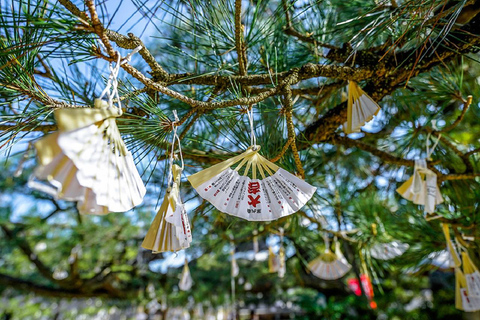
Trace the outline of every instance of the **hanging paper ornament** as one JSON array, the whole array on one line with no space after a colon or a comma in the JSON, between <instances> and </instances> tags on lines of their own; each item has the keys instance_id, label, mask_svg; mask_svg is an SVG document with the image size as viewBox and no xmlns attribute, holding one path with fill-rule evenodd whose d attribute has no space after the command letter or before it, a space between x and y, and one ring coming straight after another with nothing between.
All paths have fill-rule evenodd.
<instances>
[{"instance_id":1,"label":"hanging paper ornament","mask_svg":"<svg viewBox=\"0 0 480 320\"><path fill-rule=\"evenodd\" d=\"M181 278L178 286L180 290L185 291L189 291L193 285L193 279L192 279L188 265L188 262L186 258L185 260L184 267L181 274Z\"/></svg>"},{"instance_id":2,"label":"hanging paper ornament","mask_svg":"<svg viewBox=\"0 0 480 320\"><path fill-rule=\"evenodd\" d=\"M278 272L279 267L279 263L278 259L275 254L271 246L269 246L269 254L268 259L269 273L273 273Z\"/></svg>"},{"instance_id":3,"label":"hanging paper ornament","mask_svg":"<svg viewBox=\"0 0 480 320\"><path fill-rule=\"evenodd\" d=\"M285 276L286 270L286 262L285 249L283 243L284 232L283 228L280 228L280 244L278 260L279 264L278 265L278 275L281 279L282 278Z\"/></svg>"},{"instance_id":4,"label":"hanging paper ornament","mask_svg":"<svg viewBox=\"0 0 480 320\"><path fill-rule=\"evenodd\" d=\"M455 269L456 287L456 295L455 304L457 309L462 310L466 312L474 312L480 310L480 298L473 296L469 293L468 288L467 281L464 275L458 267Z\"/></svg>"},{"instance_id":5,"label":"hanging paper ornament","mask_svg":"<svg viewBox=\"0 0 480 320\"><path fill-rule=\"evenodd\" d=\"M340 243L335 235L334 239L335 245L335 254L340 261L345 265L347 266L350 271L351 267L351 266L343 254L340 248Z\"/></svg>"},{"instance_id":6,"label":"hanging paper ornament","mask_svg":"<svg viewBox=\"0 0 480 320\"><path fill-rule=\"evenodd\" d=\"M462 252L463 272L465 277L469 296L480 297L480 274L477 268L471 260L467 252Z\"/></svg>"},{"instance_id":7,"label":"hanging paper ornament","mask_svg":"<svg viewBox=\"0 0 480 320\"><path fill-rule=\"evenodd\" d=\"M236 261L235 254L235 248L233 242L232 245L232 250L230 251L231 259L231 277L235 278L236 277L239 275L239 267Z\"/></svg>"},{"instance_id":8,"label":"hanging paper ornament","mask_svg":"<svg viewBox=\"0 0 480 320\"><path fill-rule=\"evenodd\" d=\"M260 146L256 145L256 140L253 123L253 111L247 110L251 132L251 146L243 153L188 177L190 182L200 195L214 205L219 211L251 221L272 221L291 214L301 209L315 192L316 188L307 183L269 161L259 154ZM239 162L241 162L234 169L230 168ZM257 180L257 170L261 178ZM248 176L251 169L252 179ZM243 167L243 175L239 173Z\"/></svg>"},{"instance_id":9,"label":"hanging paper ornament","mask_svg":"<svg viewBox=\"0 0 480 320\"><path fill-rule=\"evenodd\" d=\"M156 253L181 250L189 247L192 240L190 225L188 217L184 205L181 200L180 193L180 187L181 175L183 168L183 157L181 151L181 147L179 138L176 133L177 128L174 121L173 125L173 135L172 148L169 159L168 187L161 206L151 226L148 231L142 244L142 247L151 250ZM181 167L173 163L173 157L176 140L178 143L182 166ZM175 112L174 113L177 122L179 120Z\"/></svg>"},{"instance_id":10,"label":"hanging paper ornament","mask_svg":"<svg viewBox=\"0 0 480 320\"><path fill-rule=\"evenodd\" d=\"M347 121L343 126L345 134L360 132L360 128L373 118L373 116L377 115L381 107L361 89L355 81L349 81L348 92L348 98Z\"/></svg>"},{"instance_id":11,"label":"hanging paper ornament","mask_svg":"<svg viewBox=\"0 0 480 320\"><path fill-rule=\"evenodd\" d=\"M381 260L389 260L400 256L409 248L408 244L397 241L394 241L386 243L377 243L373 245L370 249L370 253L373 258Z\"/></svg>"},{"instance_id":12,"label":"hanging paper ornament","mask_svg":"<svg viewBox=\"0 0 480 320\"><path fill-rule=\"evenodd\" d=\"M127 211L141 203L146 190L135 166L132 155L127 149L122 139L115 121L122 113L117 87L118 83L117 77L121 64L129 60L133 54L142 48L138 47L123 60L118 53L118 60L115 67L110 64L110 74L107 85L100 98L95 100L94 108L59 109L54 112L59 131L40 140L35 144L40 165L36 168L29 182L31 187L44 191L59 199L79 201L78 206L80 213L95 214L105 214L111 212ZM107 94L108 103L100 99ZM115 98L117 105L112 105Z\"/></svg>"},{"instance_id":13,"label":"hanging paper ornament","mask_svg":"<svg viewBox=\"0 0 480 320\"><path fill-rule=\"evenodd\" d=\"M435 206L443 202L443 198L437 184L437 175L427 167L425 159L415 160L414 175L396 190L402 197L416 204L425 206L425 213L433 213L435 210Z\"/></svg>"},{"instance_id":14,"label":"hanging paper ornament","mask_svg":"<svg viewBox=\"0 0 480 320\"><path fill-rule=\"evenodd\" d=\"M260 146L252 146L244 153L188 177L192 185L202 197L210 202L220 211L251 221L272 221L291 214L299 210L313 195L316 189L312 186L269 161L259 154ZM245 164L246 166L243 175L238 174ZM241 163L232 171L231 166L239 162ZM252 178L246 176L252 169ZM257 170L260 175L262 179L257 179Z\"/></svg>"},{"instance_id":15,"label":"hanging paper ornament","mask_svg":"<svg viewBox=\"0 0 480 320\"><path fill-rule=\"evenodd\" d=\"M442 230L444 234L446 240L447 246L447 248L451 256L453 261L454 267L458 268L462 265L461 264L460 256L453 243L450 236L449 225L445 223L442 223L441 226L442 226Z\"/></svg>"},{"instance_id":16,"label":"hanging paper ornament","mask_svg":"<svg viewBox=\"0 0 480 320\"><path fill-rule=\"evenodd\" d=\"M326 249L325 252L315 259L311 261L308 265L308 267L312 274L321 279L328 280L335 280L340 278L347 274L351 267L346 260L342 254L342 258L338 256L330 250L330 243L327 236L324 236Z\"/></svg>"},{"instance_id":17,"label":"hanging paper ornament","mask_svg":"<svg viewBox=\"0 0 480 320\"><path fill-rule=\"evenodd\" d=\"M258 254L259 250L258 236L258 232L259 231L255 230L253 232L253 249L255 256L255 260L256 258L256 254Z\"/></svg>"}]
</instances>

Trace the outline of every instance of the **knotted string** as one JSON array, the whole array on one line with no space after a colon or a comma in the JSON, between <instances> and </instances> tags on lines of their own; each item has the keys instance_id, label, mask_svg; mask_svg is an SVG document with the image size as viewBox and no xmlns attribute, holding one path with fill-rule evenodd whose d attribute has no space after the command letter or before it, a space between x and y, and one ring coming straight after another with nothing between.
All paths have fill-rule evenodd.
<instances>
[{"instance_id":1,"label":"knotted string","mask_svg":"<svg viewBox=\"0 0 480 320\"><path fill-rule=\"evenodd\" d=\"M247 113L250 125L251 142L251 146L255 148L256 144L256 139L254 127L253 110L253 106L251 109L247 108Z\"/></svg>"},{"instance_id":2,"label":"knotted string","mask_svg":"<svg viewBox=\"0 0 480 320\"><path fill-rule=\"evenodd\" d=\"M184 162L183 157L180 140L179 136L177 134L177 126L176 124L180 121L177 114L176 110L173 110L173 114L175 119L176 120L172 122L172 126L173 136L171 146L171 150L169 158L168 182L168 184L169 188L170 187L173 181L173 173L172 171L174 159L175 143L176 141L178 144L178 146L181 163L181 169L183 172L184 168Z\"/></svg>"},{"instance_id":3,"label":"knotted string","mask_svg":"<svg viewBox=\"0 0 480 320\"><path fill-rule=\"evenodd\" d=\"M121 65L130 61L132 56L143 48L139 46L134 49L126 56L123 59L118 51L116 51L117 56L117 60L114 66L113 62L111 62L109 64L110 75L109 75L106 86L99 98L100 100L106 95L108 95L108 102L109 108L114 108L113 102L115 98L117 102L117 108L120 114L122 112L121 103L118 91L118 76L120 69ZM106 49L102 42L99 42L105 51Z\"/></svg>"}]
</instances>

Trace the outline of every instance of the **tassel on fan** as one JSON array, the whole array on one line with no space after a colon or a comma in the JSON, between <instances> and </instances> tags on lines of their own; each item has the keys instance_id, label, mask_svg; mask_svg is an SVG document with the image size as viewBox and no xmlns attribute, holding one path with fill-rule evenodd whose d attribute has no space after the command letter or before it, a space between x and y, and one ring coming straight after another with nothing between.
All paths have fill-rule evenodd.
<instances>
[{"instance_id":1,"label":"tassel on fan","mask_svg":"<svg viewBox=\"0 0 480 320\"><path fill-rule=\"evenodd\" d=\"M174 182L171 188L168 189L164 197L163 202L142 244L143 248L151 250L156 253L181 250L189 247L192 239L189 221L183 204L180 199L179 188L182 169L177 165L173 165L172 170Z\"/></svg>"},{"instance_id":2,"label":"tassel on fan","mask_svg":"<svg viewBox=\"0 0 480 320\"><path fill-rule=\"evenodd\" d=\"M249 147L246 152L188 177L192 185L202 197L212 203L219 211L251 221L272 221L291 214L299 210L313 195L316 188L274 164L266 159L258 153L260 146ZM246 165L242 176L238 173ZM247 176L251 168L252 178ZM240 162L234 170L230 168ZM256 178L258 173L262 179Z\"/></svg>"},{"instance_id":3,"label":"tassel on fan","mask_svg":"<svg viewBox=\"0 0 480 320\"><path fill-rule=\"evenodd\" d=\"M389 260L397 257L402 255L409 247L409 245L398 241L393 241L386 243L377 243L373 245L370 249L370 253L373 258L381 260Z\"/></svg>"},{"instance_id":4,"label":"tassel on fan","mask_svg":"<svg viewBox=\"0 0 480 320\"><path fill-rule=\"evenodd\" d=\"M345 122L343 126L345 134L360 132L360 128L367 122L371 120L375 115L377 115L381 107L359 87L356 82L349 80L348 96L347 122Z\"/></svg>"}]
</instances>

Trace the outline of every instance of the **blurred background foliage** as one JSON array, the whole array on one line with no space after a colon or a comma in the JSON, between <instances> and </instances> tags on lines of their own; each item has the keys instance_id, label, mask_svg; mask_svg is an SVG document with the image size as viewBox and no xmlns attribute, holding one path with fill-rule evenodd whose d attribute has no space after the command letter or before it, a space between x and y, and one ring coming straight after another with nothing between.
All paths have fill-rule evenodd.
<instances>
[{"instance_id":1,"label":"blurred background foliage","mask_svg":"<svg viewBox=\"0 0 480 320\"><path fill-rule=\"evenodd\" d=\"M247 96L278 85L280 73L311 63L327 66L343 65L355 68L373 68L382 63L389 73L407 75L402 81L376 82L382 76L363 77L360 86L380 99L381 113L358 134L345 138L338 126L322 141L309 140L305 131L320 118L319 126L327 125L330 112L343 106L348 76L313 77L293 86L294 95L293 120L301 147L300 156L307 181L318 188L314 198L297 214L272 222L249 222L220 213L209 203L202 201L187 182L185 177L243 150L250 145L249 124L243 108L237 106L190 113L192 106L152 90L121 70L120 94L125 98L126 114L117 121L149 192L142 205L129 212L97 216L80 216L74 204L61 201L29 189L26 184L36 162L28 143L55 129L52 106L60 102L89 106L101 92L108 75L107 63L95 55L96 35L83 28L78 18L61 4L69 1L1 0L0 11L0 145L3 168L0 172L0 316L4 319L123 319L226 318L232 309L230 265L230 242L233 237L240 274L235 280L235 307L243 312L260 309L298 319L455 319L474 316L454 309L454 276L451 269L440 267L432 255L446 249L439 221L451 223L459 234L466 235L471 257L478 262L480 189L478 156L480 127L478 43L479 1L457 0L359 0L351 1L317 0L286 1L242 0L242 19L248 74L271 74L269 83L257 87L234 81L219 86L201 84L203 75L231 76L240 72L235 40L235 2L231 0L200 1L130 0L97 2L98 15L105 27L126 34L130 32L141 38L157 61L170 74L185 74L182 80L163 83L172 89L196 100L215 102ZM194 230L192 247L180 253L152 254L139 247L165 193L167 148L172 135L168 128L175 109L186 122L179 128L186 165L181 191ZM446 202L436 208L441 219L426 221L422 208L403 199L394 191L414 172L411 167L390 161L385 155L408 160L425 157L425 147L434 119L439 130L450 126L460 117L468 95L473 95L473 102L460 123L444 134L431 158L439 174L467 174L467 179L443 179L440 188ZM271 159L280 153L288 138L287 121L280 94L254 105L255 131L264 156ZM354 269L344 278L333 281L318 280L305 266L325 250L324 236L339 238L343 252ZM405 255L389 261L376 260L368 254L372 245L395 240L411 245ZM268 271L268 247L278 252L280 245L279 229L284 228L283 245L286 249L287 273L283 279ZM355 296L346 281L365 273L371 275L377 308L373 308L365 296ZM182 292L177 286L185 257L188 261L194 283L192 291ZM290 148L276 163L290 172L299 172ZM147 76L160 81L159 75L139 56L131 64ZM260 253L253 253L253 232L258 231ZM82 1L72 1L82 11L88 11ZM19 177L13 177L22 162L23 171ZM353 142L341 144L338 136ZM372 147L363 149L356 141Z\"/></svg>"}]
</instances>

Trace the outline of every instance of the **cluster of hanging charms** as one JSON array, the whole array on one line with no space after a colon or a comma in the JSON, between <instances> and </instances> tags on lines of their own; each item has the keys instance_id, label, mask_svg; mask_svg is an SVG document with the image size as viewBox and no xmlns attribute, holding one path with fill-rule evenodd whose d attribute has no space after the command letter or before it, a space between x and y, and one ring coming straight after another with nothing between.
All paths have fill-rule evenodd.
<instances>
[{"instance_id":1,"label":"cluster of hanging charms","mask_svg":"<svg viewBox=\"0 0 480 320\"><path fill-rule=\"evenodd\" d=\"M455 291L455 307L466 312L474 312L480 310L480 274L477 268L471 260L467 250L456 239L456 247L451 239L450 235L449 224L442 224L442 228L444 233L447 244L447 248L452 258L455 271L456 288ZM461 250L461 256L457 250L457 249Z\"/></svg>"},{"instance_id":2,"label":"cluster of hanging charms","mask_svg":"<svg viewBox=\"0 0 480 320\"><path fill-rule=\"evenodd\" d=\"M334 238L335 246L335 254L330 249L330 241L328 237L328 234L324 234L325 252L318 257L313 260L308 264L308 268L312 273L312 274L321 279L328 280L335 280L341 278L347 274L350 270L351 266L343 255L340 249L340 245L336 237Z\"/></svg>"},{"instance_id":3,"label":"cluster of hanging charms","mask_svg":"<svg viewBox=\"0 0 480 320\"><path fill-rule=\"evenodd\" d=\"M260 146L256 144L256 139L253 124L253 110L247 110L251 129L251 146L243 153L188 177L189 181L201 197L213 204L219 211L251 221L272 221L289 215L301 209L315 192L316 188L276 165L259 154ZM248 176L251 170L252 179ZM239 163L234 169L230 168ZM239 174L243 168L243 175Z\"/></svg>"},{"instance_id":4,"label":"cluster of hanging charms","mask_svg":"<svg viewBox=\"0 0 480 320\"><path fill-rule=\"evenodd\" d=\"M347 134L353 133L357 133L361 131L361 127L365 125L365 123L370 121L380 110L380 106L359 87L357 83L353 81L349 81L348 90L347 115L347 121L343 125L344 132Z\"/></svg>"},{"instance_id":5,"label":"cluster of hanging charms","mask_svg":"<svg viewBox=\"0 0 480 320\"><path fill-rule=\"evenodd\" d=\"M178 286L180 290L185 291L189 291L193 285L193 280L191 276L190 270L188 266L188 261L186 257L185 259L184 266L182 272L180 276L180 280Z\"/></svg>"},{"instance_id":6,"label":"cluster of hanging charms","mask_svg":"<svg viewBox=\"0 0 480 320\"><path fill-rule=\"evenodd\" d=\"M161 206L151 226L148 231L142 244L142 247L156 253L181 250L189 247L192 241L192 237L189 220L183 203L180 196L180 186L181 176L184 166L180 140L177 134L177 128L176 124L179 120L176 112L174 111L175 120L172 124L173 137L169 159L168 180L168 186ZM178 144L180 158L181 160L181 167L173 163L174 161L175 144Z\"/></svg>"},{"instance_id":7,"label":"cluster of hanging charms","mask_svg":"<svg viewBox=\"0 0 480 320\"><path fill-rule=\"evenodd\" d=\"M396 240L388 242L378 242L372 245L369 251L371 256L376 259L381 260L388 260L393 259L402 255L409 247L409 245ZM381 231L384 237L388 238L391 237L387 234L383 224L380 223ZM374 237L377 235L376 224L372 224L372 229Z\"/></svg>"},{"instance_id":8,"label":"cluster of hanging charms","mask_svg":"<svg viewBox=\"0 0 480 320\"><path fill-rule=\"evenodd\" d=\"M425 213L430 214L434 213L436 205L440 204L444 201L437 183L437 175L432 170L428 169L426 159L419 159L415 161L414 174L396 190L401 196L408 200L413 202L414 204L423 205ZM431 159L432 154L439 141L440 137L439 136L432 149L429 148L430 138L430 133L427 137L426 147L427 151L427 159ZM431 122L435 130L436 128L435 123Z\"/></svg>"},{"instance_id":9,"label":"cluster of hanging charms","mask_svg":"<svg viewBox=\"0 0 480 320\"><path fill-rule=\"evenodd\" d=\"M146 189L135 166L132 155L127 149L116 124L116 118L122 115L122 108L117 88L118 83L117 78L121 64L128 62L133 54L142 48L138 47L126 57L122 59L118 51L116 64L110 63L110 75L105 89L99 98L95 99L94 108L58 109L53 113L59 130L39 140L34 145L37 152L38 164L29 180L28 185L33 188L49 194L55 198L70 201L78 201L78 211L83 214L106 214L110 212L126 212L142 202ZM105 95L109 101L102 100Z\"/></svg>"}]
</instances>

